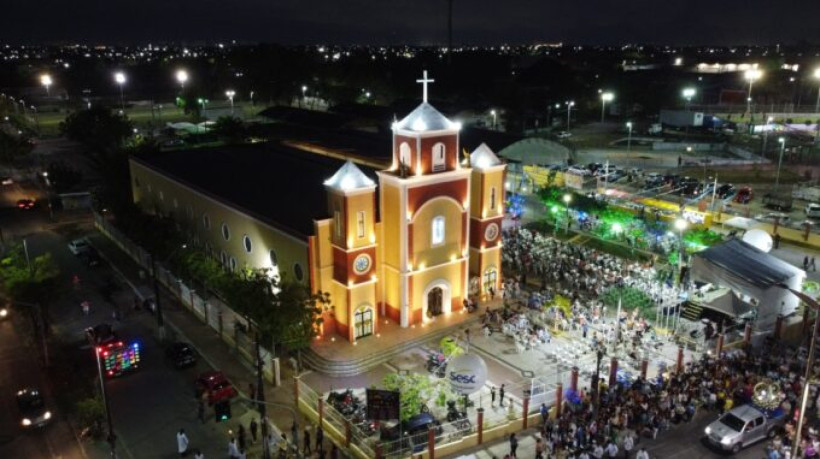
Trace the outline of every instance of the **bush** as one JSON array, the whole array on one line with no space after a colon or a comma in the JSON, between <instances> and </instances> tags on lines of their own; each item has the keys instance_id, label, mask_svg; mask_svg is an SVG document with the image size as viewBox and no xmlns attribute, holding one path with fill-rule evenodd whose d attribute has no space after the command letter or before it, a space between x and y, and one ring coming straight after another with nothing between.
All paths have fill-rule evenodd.
<instances>
[{"instance_id":1,"label":"bush","mask_svg":"<svg viewBox=\"0 0 820 459\"><path fill-rule=\"evenodd\" d=\"M78 401L76 405L76 416L81 426L92 426L96 424L101 424L105 418L105 412L103 400L98 396L88 398Z\"/></svg>"},{"instance_id":2,"label":"bush","mask_svg":"<svg viewBox=\"0 0 820 459\"><path fill-rule=\"evenodd\" d=\"M640 289L632 287L624 287L622 288L612 288L606 291L601 297L602 302L610 308L617 308L619 297L622 299L622 310L631 311L638 308L640 313L643 317L652 317L655 307L654 303L648 295Z\"/></svg>"}]
</instances>

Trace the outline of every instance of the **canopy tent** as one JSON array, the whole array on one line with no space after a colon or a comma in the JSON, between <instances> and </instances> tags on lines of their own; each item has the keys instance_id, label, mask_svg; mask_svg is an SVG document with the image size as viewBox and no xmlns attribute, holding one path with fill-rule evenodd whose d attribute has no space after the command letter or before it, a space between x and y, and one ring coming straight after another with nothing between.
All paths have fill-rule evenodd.
<instances>
[{"instance_id":1,"label":"canopy tent","mask_svg":"<svg viewBox=\"0 0 820 459\"><path fill-rule=\"evenodd\" d=\"M692 281L708 282L730 288L742 297L746 296L754 299L751 303L757 305L757 326L762 330L774 324L779 314L790 315L797 309L799 302L798 298L779 285L784 285L789 288L799 290L806 275L804 271L754 247L738 239L732 239L724 243L710 248L693 256L691 275Z\"/></svg>"},{"instance_id":2,"label":"canopy tent","mask_svg":"<svg viewBox=\"0 0 820 459\"><path fill-rule=\"evenodd\" d=\"M760 222L750 218L736 216L729 219L722 223L725 226L746 230L752 229L756 225Z\"/></svg>"},{"instance_id":3,"label":"canopy tent","mask_svg":"<svg viewBox=\"0 0 820 459\"><path fill-rule=\"evenodd\" d=\"M714 291L701 295L695 295L690 298L690 302L694 302L702 307L714 310L732 317L738 317L755 308L751 305L744 301L730 289L726 288L721 288Z\"/></svg>"}]
</instances>

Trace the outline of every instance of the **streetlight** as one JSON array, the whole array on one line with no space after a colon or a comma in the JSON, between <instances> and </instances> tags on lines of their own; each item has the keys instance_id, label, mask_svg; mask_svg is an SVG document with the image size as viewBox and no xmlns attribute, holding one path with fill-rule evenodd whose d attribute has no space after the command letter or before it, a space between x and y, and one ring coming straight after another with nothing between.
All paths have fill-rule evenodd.
<instances>
[{"instance_id":1,"label":"streetlight","mask_svg":"<svg viewBox=\"0 0 820 459\"><path fill-rule=\"evenodd\" d=\"M182 91L183 89L184 91L184 86L186 82L187 82L189 77L187 71L181 69L176 72L176 78L180 85Z\"/></svg>"},{"instance_id":2,"label":"streetlight","mask_svg":"<svg viewBox=\"0 0 820 459\"><path fill-rule=\"evenodd\" d=\"M574 101L568 101L566 102L567 108L567 132L571 131L570 130L571 112L572 107L575 105Z\"/></svg>"},{"instance_id":3,"label":"streetlight","mask_svg":"<svg viewBox=\"0 0 820 459\"><path fill-rule=\"evenodd\" d=\"M228 98L230 102L231 110L231 114L235 113L234 112L234 101L235 91L230 89L225 92L225 94Z\"/></svg>"},{"instance_id":4,"label":"streetlight","mask_svg":"<svg viewBox=\"0 0 820 459\"><path fill-rule=\"evenodd\" d=\"M605 106L607 102L611 102L614 98L614 94L611 92L605 92L601 94L602 109L601 114L601 122L603 123L605 120Z\"/></svg>"},{"instance_id":5,"label":"streetlight","mask_svg":"<svg viewBox=\"0 0 820 459\"><path fill-rule=\"evenodd\" d=\"M783 137L778 137L778 141L780 144L780 151L777 171L776 178L775 188L775 192L777 192L779 187L779 180L781 168L785 147L785 143L786 139Z\"/></svg>"},{"instance_id":6,"label":"streetlight","mask_svg":"<svg viewBox=\"0 0 820 459\"><path fill-rule=\"evenodd\" d=\"M696 92L695 88L687 87L689 88L684 88L682 91L682 95L686 100L686 111L690 110L689 109L689 105L691 101L691 99L695 96Z\"/></svg>"},{"instance_id":7,"label":"streetlight","mask_svg":"<svg viewBox=\"0 0 820 459\"><path fill-rule=\"evenodd\" d=\"M306 85L302 85L301 89L302 93L302 105L305 106L306 104L306 93L307 89L308 89Z\"/></svg>"},{"instance_id":8,"label":"streetlight","mask_svg":"<svg viewBox=\"0 0 820 459\"><path fill-rule=\"evenodd\" d=\"M114 75L115 82L119 85L120 90L121 102L121 110L124 114L124 99L123 86L126 81L126 75L122 72L116 72Z\"/></svg>"},{"instance_id":9,"label":"streetlight","mask_svg":"<svg viewBox=\"0 0 820 459\"><path fill-rule=\"evenodd\" d=\"M797 458L798 449L800 444L801 434L809 393L811 373L814 367L817 337L820 326L820 314L817 314L815 318L814 327L810 344L809 352L806 362L806 369L801 400L801 405L798 420L797 428L795 432L795 437L793 441L791 457ZM808 306L816 311L820 311L820 304L817 300L802 292L790 288L785 284L780 283L777 286L790 292L796 296Z\"/></svg>"},{"instance_id":10,"label":"streetlight","mask_svg":"<svg viewBox=\"0 0 820 459\"><path fill-rule=\"evenodd\" d=\"M565 204L566 212L567 223L566 226L566 232L568 233L569 228L570 224L570 218L569 205L572 200L572 196L570 194L566 194L563 196L563 200Z\"/></svg>"},{"instance_id":11,"label":"streetlight","mask_svg":"<svg viewBox=\"0 0 820 459\"><path fill-rule=\"evenodd\" d=\"M50 75L48 74L42 74L40 78L41 83L45 88L47 92L47 97L50 97L50 87L53 83L53 81Z\"/></svg>"},{"instance_id":12,"label":"streetlight","mask_svg":"<svg viewBox=\"0 0 820 459\"><path fill-rule=\"evenodd\" d=\"M628 134L627 153L627 158L630 158L631 154L631 138L632 134L633 124L632 122L628 122L627 121L626 126L628 130Z\"/></svg>"},{"instance_id":13,"label":"streetlight","mask_svg":"<svg viewBox=\"0 0 820 459\"><path fill-rule=\"evenodd\" d=\"M752 94L753 84L756 80L760 79L762 75L762 71L758 69L748 69L744 74L745 79L749 81L749 87L747 101L747 111L749 114L750 118L752 118L751 108L752 100Z\"/></svg>"},{"instance_id":14,"label":"streetlight","mask_svg":"<svg viewBox=\"0 0 820 459\"><path fill-rule=\"evenodd\" d=\"M160 341L164 341L165 337L165 331L163 314L162 312L160 298L159 284L157 276L157 264L153 254L149 254L151 269L151 274L153 279L154 300L156 309L158 332ZM182 245L174 249L165 259L162 263L163 264L167 263L179 250L187 249L187 244L182 244Z\"/></svg>"},{"instance_id":15,"label":"streetlight","mask_svg":"<svg viewBox=\"0 0 820 459\"><path fill-rule=\"evenodd\" d=\"M674 223L675 227L678 231L679 235L679 258L678 262L679 268L679 273L678 280L681 285L683 282L682 276L683 274L683 263L685 255L684 245L683 238L683 231L688 227L688 222L682 218L678 218Z\"/></svg>"},{"instance_id":16,"label":"streetlight","mask_svg":"<svg viewBox=\"0 0 820 459\"><path fill-rule=\"evenodd\" d=\"M493 119L492 127L494 131L495 130L497 126L497 114L496 110L492 109L490 112L491 115Z\"/></svg>"},{"instance_id":17,"label":"streetlight","mask_svg":"<svg viewBox=\"0 0 820 459\"><path fill-rule=\"evenodd\" d=\"M818 87L818 95L816 103L815 112L816 113L820 112L820 84ZM816 68L814 72L814 78L820 81L820 68Z\"/></svg>"},{"instance_id":18,"label":"streetlight","mask_svg":"<svg viewBox=\"0 0 820 459\"><path fill-rule=\"evenodd\" d=\"M764 136L762 150L762 156L766 156L767 145L768 139L768 133L770 128L770 124L773 122L774 118L770 116L766 118L766 123L764 127Z\"/></svg>"}]
</instances>

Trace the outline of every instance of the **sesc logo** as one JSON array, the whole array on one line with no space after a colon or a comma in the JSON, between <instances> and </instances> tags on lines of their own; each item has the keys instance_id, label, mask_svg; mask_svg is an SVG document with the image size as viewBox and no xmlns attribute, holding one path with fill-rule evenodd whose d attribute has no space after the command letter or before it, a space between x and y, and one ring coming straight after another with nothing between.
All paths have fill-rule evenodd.
<instances>
[{"instance_id":1,"label":"sesc logo","mask_svg":"<svg viewBox=\"0 0 820 459\"><path fill-rule=\"evenodd\" d=\"M464 384L475 384L476 380L476 374L465 374L461 372L466 370L456 370L450 372L450 377L451 383Z\"/></svg>"}]
</instances>

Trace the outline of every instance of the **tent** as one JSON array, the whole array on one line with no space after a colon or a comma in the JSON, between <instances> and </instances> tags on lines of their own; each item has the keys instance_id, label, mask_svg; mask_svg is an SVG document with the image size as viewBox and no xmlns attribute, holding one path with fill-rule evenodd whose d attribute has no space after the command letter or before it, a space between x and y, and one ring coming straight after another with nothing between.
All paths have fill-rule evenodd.
<instances>
[{"instance_id":1,"label":"tent","mask_svg":"<svg viewBox=\"0 0 820 459\"><path fill-rule=\"evenodd\" d=\"M712 247L693 256L691 271L691 280L716 284L730 288L742 298L749 297L751 303L757 305L757 328L764 330L773 325L779 314L788 315L793 314L798 307L799 299L781 286L801 291L802 282L806 275L804 271L792 265L758 249L738 239L732 239L724 243Z\"/></svg>"}]
</instances>

